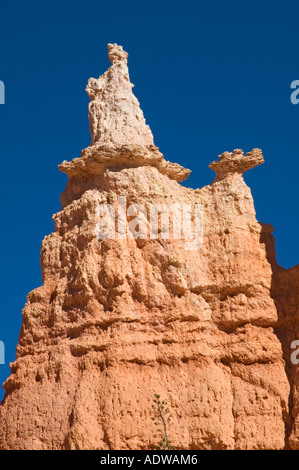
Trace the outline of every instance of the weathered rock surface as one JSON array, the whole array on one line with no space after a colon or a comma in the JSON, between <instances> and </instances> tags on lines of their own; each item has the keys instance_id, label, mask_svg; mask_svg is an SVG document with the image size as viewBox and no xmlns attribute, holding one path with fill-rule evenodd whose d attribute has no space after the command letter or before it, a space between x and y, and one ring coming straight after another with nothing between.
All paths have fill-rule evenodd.
<instances>
[{"instance_id":1,"label":"weathered rock surface","mask_svg":"<svg viewBox=\"0 0 299 470\"><path fill-rule=\"evenodd\" d=\"M11 366L11 374L4 385L6 396L0 407L0 449L154 449L156 444L155 428L151 418L151 403L155 392L167 399L174 416L169 432L171 441L178 449L268 449L299 448L299 416L298 372L289 360L290 342L298 336L299 267L285 271L276 264L271 225L257 223L251 192L241 176L245 171L263 162L262 152L256 149L244 156L242 151L226 152L210 165L216 172L215 182L197 191L178 184L190 173L178 165L166 162L156 146L132 90L127 68L127 53L118 45L107 45L112 66L101 78L89 80L87 90L91 99L89 110L92 143L79 158L61 164L60 169L68 174L69 180L61 199L62 211L54 215L55 231L44 239L41 252L43 285L30 293L24 310L16 360ZM119 196L126 196L128 204L154 205L165 204L169 207L176 203L188 205L203 204L203 243L199 250L187 250L184 238L122 238L99 240L97 233L99 204L109 204L117 211Z\"/></svg>"}]
</instances>

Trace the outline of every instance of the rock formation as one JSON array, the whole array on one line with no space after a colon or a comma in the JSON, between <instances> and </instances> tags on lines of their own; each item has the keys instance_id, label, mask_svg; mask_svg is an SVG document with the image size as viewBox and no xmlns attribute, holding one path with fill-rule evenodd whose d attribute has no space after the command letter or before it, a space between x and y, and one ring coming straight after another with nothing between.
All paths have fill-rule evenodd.
<instances>
[{"instance_id":1,"label":"rock formation","mask_svg":"<svg viewBox=\"0 0 299 470\"><path fill-rule=\"evenodd\" d=\"M193 190L179 185L191 172L165 160L154 142L130 83L127 66L127 54L120 46L108 44L111 68L98 79L89 79L87 90L90 97L89 115L92 144L78 157L59 166L70 178L61 197L62 210L54 215L55 231L44 239L41 252L43 285L30 293L25 307L15 362L11 364L11 374L4 384L6 395L0 407L0 449L155 449L155 429L151 416L151 404L155 392L167 400L174 416L168 435L177 449L299 449L299 371L290 363L290 344L298 335L299 266L286 271L277 266L271 225L257 223L251 192L243 180L243 172L263 163L262 151L255 149L245 155L240 149L225 153L209 166L217 173L214 182L204 188ZM118 210L123 197L127 203L123 213L129 224L137 213L148 207L174 207L191 208L190 222L197 221L192 210L196 206L203 209L202 238L199 249L186 249L186 236L174 237L174 217L169 217L171 234L167 237L160 226L153 237L129 236L118 218L116 237L99 238L100 208L109 205L110 219ZM150 224L147 215L142 214L145 228ZM133 212L126 213L126 207L133 207Z\"/></svg>"}]
</instances>

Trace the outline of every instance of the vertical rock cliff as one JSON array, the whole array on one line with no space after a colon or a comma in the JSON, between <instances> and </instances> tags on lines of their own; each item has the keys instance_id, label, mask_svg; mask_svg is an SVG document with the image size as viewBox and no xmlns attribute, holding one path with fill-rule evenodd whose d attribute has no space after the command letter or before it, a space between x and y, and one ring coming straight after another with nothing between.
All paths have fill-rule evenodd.
<instances>
[{"instance_id":1,"label":"vertical rock cliff","mask_svg":"<svg viewBox=\"0 0 299 470\"><path fill-rule=\"evenodd\" d=\"M154 449L156 444L155 430L151 417L151 405L154 392L167 399L174 417L168 436L177 449L279 449L299 447L298 388L298 371L290 362L290 342L298 336L298 295L299 269L284 270L277 265L271 226L257 222L251 193L243 179L244 172L264 162L261 150L255 149L245 155L239 149L225 153L209 166L216 172L215 182L197 191L179 185L191 172L166 160L155 145L136 98L133 94L127 67L127 54L120 46L108 44L111 67L98 79L89 79L87 90L90 97L89 115L92 144L78 157L59 166L70 178L61 197L62 210L54 215L55 231L44 239L41 252L43 285L30 293L25 307L15 362L11 364L11 374L4 385L6 393L0 408L0 449ZM167 227L160 222L165 215L169 223Z\"/></svg>"}]
</instances>

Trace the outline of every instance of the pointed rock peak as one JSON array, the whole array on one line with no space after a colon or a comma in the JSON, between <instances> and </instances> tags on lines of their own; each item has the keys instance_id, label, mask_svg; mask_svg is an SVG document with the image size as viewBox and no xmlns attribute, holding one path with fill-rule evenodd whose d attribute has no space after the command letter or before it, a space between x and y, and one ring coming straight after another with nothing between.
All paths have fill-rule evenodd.
<instances>
[{"instance_id":1,"label":"pointed rock peak","mask_svg":"<svg viewBox=\"0 0 299 470\"><path fill-rule=\"evenodd\" d=\"M107 144L116 148L128 144L146 146L154 145L152 132L146 123L139 103L132 91L133 85L130 81L127 63L128 54L123 50L122 46L115 44L108 44L108 57L112 64L110 68L101 76L98 79L90 78L86 90L91 100L89 107L89 116L92 144Z\"/></svg>"},{"instance_id":2,"label":"pointed rock peak","mask_svg":"<svg viewBox=\"0 0 299 470\"><path fill-rule=\"evenodd\" d=\"M133 85L130 81L127 63L128 54L122 47L116 44L108 44L108 56L112 66L98 79L90 78L86 90L91 100L89 104L89 118L92 141L90 146L81 151L81 158L75 158L70 162L64 161L59 166L60 170L70 177L82 177L87 178L101 174L108 168L114 168L146 166L155 166L163 174L178 181L183 181L189 176L190 171L177 164L166 161L158 148L154 144L152 132L146 122L138 101L132 91Z\"/></svg>"},{"instance_id":3,"label":"pointed rock peak","mask_svg":"<svg viewBox=\"0 0 299 470\"><path fill-rule=\"evenodd\" d=\"M216 172L216 176L215 181L221 180L228 175L233 173L242 174L256 166L264 163L264 159L261 150L256 148L249 152L244 156L242 149L236 149L232 152L225 152L219 156L219 160L211 163L208 167Z\"/></svg>"},{"instance_id":4,"label":"pointed rock peak","mask_svg":"<svg viewBox=\"0 0 299 470\"><path fill-rule=\"evenodd\" d=\"M110 61L112 64L116 62L122 61L126 61L124 62L127 63L128 53L125 51L124 51L122 46L115 44L117 43L111 44L110 43L107 45L108 51L108 57Z\"/></svg>"}]
</instances>

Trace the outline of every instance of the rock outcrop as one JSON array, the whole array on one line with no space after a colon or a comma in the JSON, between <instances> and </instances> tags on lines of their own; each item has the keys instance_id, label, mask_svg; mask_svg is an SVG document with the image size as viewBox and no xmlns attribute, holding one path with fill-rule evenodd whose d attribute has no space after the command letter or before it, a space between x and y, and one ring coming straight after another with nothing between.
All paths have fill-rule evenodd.
<instances>
[{"instance_id":1,"label":"rock outcrop","mask_svg":"<svg viewBox=\"0 0 299 470\"><path fill-rule=\"evenodd\" d=\"M285 271L276 264L271 225L257 223L251 192L241 175L246 171L264 162L261 150L255 149L244 156L242 151L225 152L211 167L217 173L214 182L205 188L193 190L179 185L191 172L178 165L166 161L153 142L153 137L132 90L127 67L127 54L120 46L109 44L108 51L112 65L100 79L90 79L86 88L90 97L89 114L92 143L78 158L59 166L70 177L65 191L61 196L62 210L54 215L55 231L44 239L41 252L43 285L30 293L24 310L16 360L11 366L11 374L4 385L6 393L0 408L0 449L155 449L156 441L150 406L155 392L167 400L174 416L169 432L172 443L179 449L270 449L299 448L299 416L298 371L290 362L290 342L298 336L298 301L299 267ZM174 211L169 218L169 233L157 222L156 231L148 231L153 219L148 218L151 208L162 208L162 213L176 209L183 218L186 211L195 236L194 222L202 224L197 245L188 245L188 231L176 236ZM103 215L99 208L108 210L107 226L121 209L122 215L113 226L115 237L101 237L99 228ZM138 213L140 217L134 231L130 223ZM202 208L202 218L196 219L194 207Z\"/></svg>"}]
</instances>

